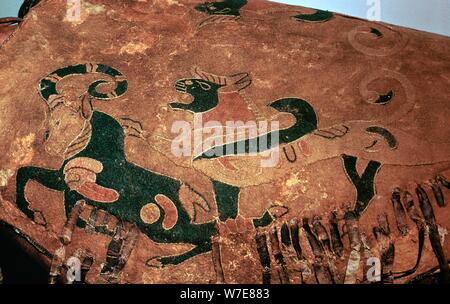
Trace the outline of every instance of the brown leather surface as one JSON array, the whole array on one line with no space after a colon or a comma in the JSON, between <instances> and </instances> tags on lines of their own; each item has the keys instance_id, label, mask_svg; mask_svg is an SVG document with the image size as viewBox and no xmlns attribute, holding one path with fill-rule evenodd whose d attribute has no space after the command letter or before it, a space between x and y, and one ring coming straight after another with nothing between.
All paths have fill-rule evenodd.
<instances>
[{"instance_id":1,"label":"brown leather surface","mask_svg":"<svg viewBox=\"0 0 450 304\"><path fill-rule=\"evenodd\" d=\"M23 19L12 17L8 17L6 18L0 18L0 45L3 44L14 31L17 27L17 23L21 22L22 20Z\"/></svg>"},{"instance_id":2,"label":"brown leather surface","mask_svg":"<svg viewBox=\"0 0 450 304\"><path fill-rule=\"evenodd\" d=\"M380 23L370 22L337 14L325 22L303 22L292 17L299 14L311 14L314 10L278 4L262 0L250 0L241 8L239 17L215 18L194 8L202 1L187 0L121 1L97 0L84 1L79 23L66 20L66 6L64 1L48 0L38 4L0 50L0 146L0 220L15 227L55 256L61 246L65 248L64 260L80 251L94 258L86 279L90 283L105 283L110 280L126 283L212 283L223 280L228 283L261 283L263 271L255 239L257 233L265 234L271 258L271 283L286 283L284 267L291 283L300 283L299 269L305 268L303 282L328 282L320 268L334 264L334 282L343 283L352 249L343 215L354 207L357 193L346 172L342 154L356 157L359 176L373 162L380 163L374 182L375 194L368 207L358 219L359 231L366 237L372 256L381 257L387 241L372 232L379 223L380 215L387 214L390 231L387 242L395 245L394 273L413 268L416 261L418 242L416 224L407 216L408 233L403 234L398 228L391 198L395 187L412 193L416 208L422 216L416 192L417 183L428 192L437 224L426 222L428 230L436 228L446 257L450 255L448 236L450 207L438 207L429 181L440 174L450 180L450 38ZM59 68L88 62L112 67L127 77L128 89L124 95L109 101L92 100L92 110L105 113L117 120L125 116L141 123L140 136L125 136L124 148L127 162L168 177L187 185L179 194L192 226L217 220L222 227L213 237L213 255L220 251L220 266L209 250L176 265L152 265L152 258L179 255L191 249L193 244L176 242L160 243L138 229L135 237L132 223L124 223L123 234L133 248L115 280L100 273L113 237L76 227L69 243L63 246L59 238L68 219L64 211L64 195L35 181L28 182L25 193L31 209L40 212L46 220L45 227L41 216L35 216L35 223L16 207L16 175L19 168L29 166L52 169L60 169L65 157L48 155L44 138L51 111L38 92L37 86L40 80ZM231 156L218 159L193 160L193 156L177 157L171 151L172 140L178 135L171 132L173 123L180 120L194 124L194 113L172 109L168 104L177 101L189 103L190 98L176 90L175 83L184 78L199 78L195 68L216 75L250 74L251 84L245 88L229 86L220 91L219 100L224 102L204 115L209 120L279 121L281 129L291 127L295 120L291 114L278 112L267 105L281 98L295 97L307 101L313 108L318 119L316 130L280 147L280 163L273 167L260 167L261 156ZM337 211L344 249L342 258L327 250L318 262L304 229L300 229L300 242L307 264L304 268L291 249L278 248L272 231L295 218L301 227L304 219L319 216L329 235L329 215ZM212 180L239 188L238 218L221 223ZM78 112L81 98L98 74L65 77L57 87ZM421 263L415 273L394 281L400 284L439 264L427 234ZM271 215L275 218L271 226L257 229L248 220L260 217L274 206L289 211ZM163 228L169 231L180 215L172 210L173 198L159 197L166 215L172 214ZM103 186L84 191L101 191L105 203L116 201L121 191ZM359 266L354 283L365 282L366 252L361 248ZM392 145L379 133L367 131L376 125L394 135L397 144ZM142 221L151 222L156 212L150 206L141 212ZM385 105L376 99L390 91L395 92ZM88 219L91 206L87 206L79 217ZM445 198L450 197L450 190L439 184ZM285 267L275 257L279 250L284 257ZM82 164L94 170L96 163L88 160ZM218 266L223 268L224 278L217 277ZM86 175L86 179L95 184L95 175ZM200 194L207 203L205 208L201 207ZM78 185L71 185L73 191L81 191ZM5 29L0 28L0 42ZM348 202L350 209L342 208Z\"/></svg>"}]
</instances>

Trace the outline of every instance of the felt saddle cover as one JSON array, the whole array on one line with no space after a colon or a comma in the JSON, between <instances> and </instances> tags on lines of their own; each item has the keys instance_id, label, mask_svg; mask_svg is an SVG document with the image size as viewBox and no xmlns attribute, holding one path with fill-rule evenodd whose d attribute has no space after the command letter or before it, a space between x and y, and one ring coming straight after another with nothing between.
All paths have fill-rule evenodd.
<instances>
[{"instance_id":1,"label":"felt saddle cover","mask_svg":"<svg viewBox=\"0 0 450 304\"><path fill-rule=\"evenodd\" d=\"M14 235L18 243L49 268L50 282L74 281L70 275L77 263L84 283L332 283L397 282L448 279L450 196L450 38L314 9L279 4L261 0L134 0L120 1L106 0L70 1L44 0L35 6L0 48L0 146L0 228Z\"/></svg>"}]
</instances>

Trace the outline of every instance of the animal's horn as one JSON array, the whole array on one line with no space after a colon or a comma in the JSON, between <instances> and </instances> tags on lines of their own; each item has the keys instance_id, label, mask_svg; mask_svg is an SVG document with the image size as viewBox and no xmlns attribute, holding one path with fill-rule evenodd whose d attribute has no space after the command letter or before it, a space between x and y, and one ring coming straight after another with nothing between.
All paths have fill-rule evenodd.
<instances>
[{"instance_id":1,"label":"animal's horn","mask_svg":"<svg viewBox=\"0 0 450 304\"><path fill-rule=\"evenodd\" d=\"M252 81L249 73L243 72L244 73L239 73L231 75L228 76L228 83L233 84L236 90L240 91L246 88L251 85Z\"/></svg>"},{"instance_id":2,"label":"animal's horn","mask_svg":"<svg viewBox=\"0 0 450 304\"><path fill-rule=\"evenodd\" d=\"M227 77L225 76L220 76L210 73L204 71L197 67L194 67L193 72L194 74L198 76L202 79L206 81L207 81L223 86L227 85Z\"/></svg>"},{"instance_id":3,"label":"animal's horn","mask_svg":"<svg viewBox=\"0 0 450 304\"><path fill-rule=\"evenodd\" d=\"M63 67L56 70L39 81L38 90L41 96L48 105L50 109L53 109L62 99L60 92L58 92L57 87L58 82L64 78L69 76L91 74L91 73L107 75L109 80L98 80L89 85L88 94L92 97L98 100L108 100L120 97L128 90L128 82L123 74L122 74L117 70L109 66L101 64L84 63L86 64L80 64ZM106 93L98 92L97 86L110 82L115 84L115 88Z\"/></svg>"}]
</instances>

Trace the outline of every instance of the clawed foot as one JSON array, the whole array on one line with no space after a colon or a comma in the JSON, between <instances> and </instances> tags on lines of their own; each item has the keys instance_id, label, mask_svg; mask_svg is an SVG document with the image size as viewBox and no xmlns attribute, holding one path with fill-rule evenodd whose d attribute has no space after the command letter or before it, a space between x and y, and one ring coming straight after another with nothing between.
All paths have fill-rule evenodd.
<instances>
[{"instance_id":1,"label":"clawed foot","mask_svg":"<svg viewBox=\"0 0 450 304\"><path fill-rule=\"evenodd\" d=\"M333 139L340 138L344 136L348 133L350 129L345 125L341 124L343 125L338 125L328 128L324 129L320 129L313 133L316 135L327 139Z\"/></svg>"},{"instance_id":2,"label":"clawed foot","mask_svg":"<svg viewBox=\"0 0 450 304\"><path fill-rule=\"evenodd\" d=\"M146 263L147 266L152 268L156 268L160 269L164 267L164 263L162 261L164 258L157 256L155 257L153 257L147 260Z\"/></svg>"},{"instance_id":3,"label":"clawed foot","mask_svg":"<svg viewBox=\"0 0 450 304\"><path fill-rule=\"evenodd\" d=\"M34 221L35 223L45 227L47 227L47 221L44 215L41 211L35 211L34 214Z\"/></svg>"},{"instance_id":4,"label":"clawed foot","mask_svg":"<svg viewBox=\"0 0 450 304\"><path fill-rule=\"evenodd\" d=\"M141 122L130 118L128 117L121 117L120 120L122 126L124 130L126 136L130 136L140 138L145 140L147 136L147 132L145 131Z\"/></svg>"},{"instance_id":5,"label":"clawed foot","mask_svg":"<svg viewBox=\"0 0 450 304\"><path fill-rule=\"evenodd\" d=\"M247 238L246 235L255 233L255 228L251 219L244 218L239 214L236 219L229 219L224 222L217 222L217 228L220 236L238 235L243 238Z\"/></svg>"},{"instance_id":6,"label":"clawed foot","mask_svg":"<svg viewBox=\"0 0 450 304\"><path fill-rule=\"evenodd\" d=\"M47 227L47 221L45 217L41 211L36 211L28 209L29 210L23 211L25 215L29 218L35 223L44 227Z\"/></svg>"},{"instance_id":7,"label":"clawed foot","mask_svg":"<svg viewBox=\"0 0 450 304\"><path fill-rule=\"evenodd\" d=\"M19 207L19 208L26 216L26 217L30 219L35 223L42 226L46 227L47 225L47 221L45 217L41 211L33 210L28 208L20 207L21 206L28 206L28 202L24 199L22 201L19 197L16 202Z\"/></svg>"},{"instance_id":8,"label":"clawed foot","mask_svg":"<svg viewBox=\"0 0 450 304\"><path fill-rule=\"evenodd\" d=\"M288 213L289 212L289 208L281 205L273 205L269 207L268 211L272 216L274 219L278 219L282 217Z\"/></svg>"}]
</instances>

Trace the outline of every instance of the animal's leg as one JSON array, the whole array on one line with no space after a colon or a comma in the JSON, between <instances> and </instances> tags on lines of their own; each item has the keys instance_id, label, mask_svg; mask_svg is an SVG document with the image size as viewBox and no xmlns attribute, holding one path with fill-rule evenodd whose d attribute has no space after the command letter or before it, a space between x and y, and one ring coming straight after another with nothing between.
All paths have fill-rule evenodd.
<instances>
[{"instance_id":1,"label":"animal's leg","mask_svg":"<svg viewBox=\"0 0 450 304\"><path fill-rule=\"evenodd\" d=\"M238 204L240 188L225 184L218 181L213 181L213 185L215 193L218 212L220 221L224 222L229 219L236 219L238 215ZM253 220L255 227L264 227L270 225L273 221L273 220L282 216L288 212L287 208L283 206L274 205L269 208L264 214L261 218L257 218Z\"/></svg>"},{"instance_id":2,"label":"animal's leg","mask_svg":"<svg viewBox=\"0 0 450 304\"><path fill-rule=\"evenodd\" d=\"M82 200L84 200L84 197L79 194L75 191L66 191L64 194L64 207L67 218L69 218L70 215L72 210L77 202L77 201ZM80 228L85 228L85 223L79 217L75 222L76 226Z\"/></svg>"},{"instance_id":3,"label":"animal's leg","mask_svg":"<svg viewBox=\"0 0 450 304\"><path fill-rule=\"evenodd\" d=\"M131 136L135 137L146 140L147 135L146 131L145 131L141 122L128 117L119 117L120 123L124 130L126 136Z\"/></svg>"},{"instance_id":4,"label":"animal's leg","mask_svg":"<svg viewBox=\"0 0 450 304\"><path fill-rule=\"evenodd\" d=\"M357 161L357 157L346 155L342 155L344 166L345 171L348 177L353 184L356 189L357 193L356 204L354 210L358 217L366 210L370 202L375 195L375 191L374 182L377 173L381 166L381 163L374 161L370 161L367 166L363 174L360 176L357 171L356 166Z\"/></svg>"},{"instance_id":5,"label":"animal's leg","mask_svg":"<svg viewBox=\"0 0 450 304\"><path fill-rule=\"evenodd\" d=\"M169 265L176 265L181 263L197 255L211 251L212 247L211 241L203 244L199 245L191 250L180 255L174 256L155 258L157 259L151 259L147 261L147 265L159 267Z\"/></svg>"},{"instance_id":6,"label":"animal's leg","mask_svg":"<svg viewBox=\"0 0 450 304\"><path fill-rule=\"evenodd\" d=\"M213 185L215 194L216 202L220 221L225 221L228 219L236 219L238 212L238 202L240 189L234 186L228 185L218 181L213 181Z\"/></svg>"},{"instance_id":7,"label":"animal's leg","mask_svg":"<svg viewBox=\"0 0 450 304\"><path fill-rule=\"evenodd\" d=\"M34 211L29 208L29 203L25 196L25 187L29 180L34 180L38 182L48 188L59 191L63 191L65 189L65 185L64 180L58 170L51 170L42 168L34 167L23 167L18 169L16 180L16 203L19 209L24 213L31 219L34 220L35 216Z\"/></svg>"},{"instance_id":8,"label":"animal's leg","mask_svg":"<svg viewBox=\"0 0 450 304\"><path fill-rule=\"evenodd\" d=\"M279 205L273 205L267 210L265 212L262 217L253 219L253 223L256 228L261 227L266 227L270 225L274 220L281 217L289 212L289 210L287 207Z\"/></svg>"}]
</instances>

